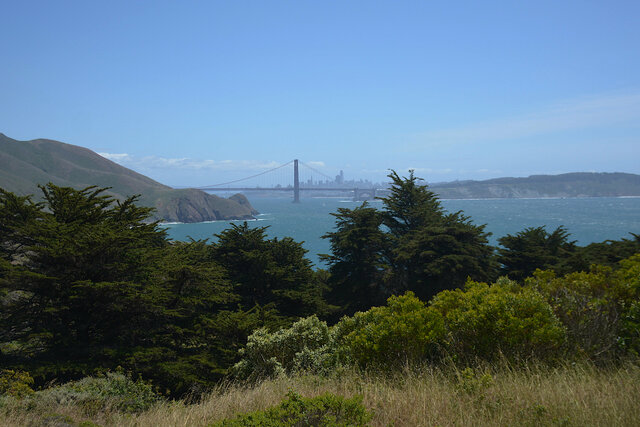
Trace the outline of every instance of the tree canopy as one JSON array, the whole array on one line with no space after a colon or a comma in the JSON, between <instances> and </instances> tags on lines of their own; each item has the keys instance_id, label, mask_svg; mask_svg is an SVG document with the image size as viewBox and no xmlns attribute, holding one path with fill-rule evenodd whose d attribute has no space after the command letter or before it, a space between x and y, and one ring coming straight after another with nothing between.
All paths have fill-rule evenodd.
<instances>
[{"instance_id":1,"label":"tree canopy","mask_svg":"<svg viewBox=\"0 0 640 427\"><path fill-rule=\"evenodd\" d=\"M310 261L305 257L306 251L301 244L288 237L281 239L276 238L268 239L266 235L266 227L249 227L246 221L241 225L230 224L232 226L216 236L219 241L211 247L212 255L228 271L230 280L235 284L235 292L239 295L241 307L246 307L274 305L282 315L294 318L309 315L314 313L321 314L331 309L325 303L322 297L323 290L321 285L317 282Z\"/></svg>"},{"instance_id":2,"label":"tree canopy","mask_svg":"<svg viewBox=\"0 0 640 427\"><path fill-rule=\"evenodd\" d=\"M530 276L537 268L544 269L550 269L572 254L576 250L575 242L569 241L569 233L564 227L560 226L551 233L546 232L545 227L530 227L514 235L507 235L498 239L502 247L498 249L498 261L502 264L501 273L508 276L514 280L521 281Z\"/></svg>"},{"instance_id":3,"label":"tree canopy","mask_svg":"<svg viewBox=\"0 0 640 427\"><path fill-rule=\"evenodd\" d=\"M0 209L4 218L11 217L10 228L2 235L3 263L0 272L6 294L1 321L1 340L15 342L42 362L65 366L67 370L85 369L96 362L111 359L114 354L145 345L151 330L155 330L161 322L156 297L141 284L154 270L156 252L166 245L165 234L155 223L145 222L151 209L135 206L135 196L121 202L103 194L104 190L93 187L77 190L49 185L42 187L45 202L34 204L29 197L21 198L6 192L1 192Z\"/></svg>"},{"instance_id":4,"label":"tree canopy","mask_svg":"<svg viewBox=\"0 0 640 427\"><path fill-rule=\"evenodd\" d=\"M493 249L488 243L489 233L484 231L484 225L475 225L461 212L447 213L437 198L411 171L408 177L401 177L393 170L388 176L391 180L390 195L382 199L383 208L379 211L364 205L353 210L340 209L336 216L336 231L324 235L330 240L333 255L324 256L330 266L332 289L331 293L346 312L352 312L354 307L365 309L391 295L411 291L426 301L441 290L462 287L469 276L475 280L488 280L494 276L495 268Z\"/></svg>"},{"instance_id":5,"label":"tree canopy","mask_svg":"<svg viewBox=\"0 0 640 427\"><path fill-rule=\"evenodd\" d=\"M331 255L323 255L322 259L330 265L329 286L330 290L326 297L331 303L341 306L341 314L351 315L357 311L364 311L375 305L380 305L384 303L388 293L385 277L385 272L391 260L390 247L387 234L381 230L382 220L381 212L371 207L366 202L354 209L340 208L337 213L332 214L336 219L336 231L325 234L323 238L329 239L331 247Z\"/></svg>"},{"instance_id":6,"label":"tree canopy","mask_svg":"<svg viewBox=\"0 0 640 427\"><path fill-rule=\"evenodd\" d=\"M91 187L80 190L48 184L42 188L44 202L35 203L32 199L0 191L0 305L0 359L3 364L29 370L39 381L72 379L97 371L122 366L141 374L176 393L186 392L220 379L235 361L239 349L253 330L259 327L276 328L290 323L301 316L328 312L331 308L323 299L324 286L312 269L301 244L289 239L266 239L265 228L249 228L246 224L234 226L220 234L216 243L204 241L170 242L162 228L150 219L151 209L137 206L135 196L120 202L106 194L106 189Z\"/></svg>"},{"instance_id":7,"label":"tree canopy","mask_svg":"<svg viewBox=\"0 0 640 427\"><path fill-rule=\"evenodd\" d=\"M391 316L372 318L360 335L375 348L396 355L397 329L405 321L425 333L425 317L413 316L411 307L443 307L442 315L452 320L444 341L474 348L462 352L474 354L481 344L468 344L478 335L477 312L489 319L505 314L500 328L512 321L513 334L526 338L518 319L541 301L519 288L523 284L501 279L507 292L498 299L497 286L478 283L465 291L451 291L473 281L493 281L497 271L494 250L487 242L488 233L461 212L447 212L433 192L411 173L404 178L391 171L391 195L382 199L381 210L364 203L354 209L341 208L335 213L336 229L326 234L332 253L323 256L330 269L314 271L302 245L290 238L268 238L266 227L251 227L246 222L224 230L212 241L170 242L162 226L150 220L151 209L137 206L136 196L117 201L102 188L88 187L80 190L48 184L42 187L42 201L0 190L0 364L8 369L29 371L39 386L51 380L66 381L120 366L152 381L175 396L205 390L224 377L238 360L249 335L266 336L307 316L317 316L314 323L360 312L383 313L369 308L383 305L389 296L410 295L409 305L397 304ZM639 237L576 247L563 226L550 233L541 226L499 239L501 271L519 282L537 268L549 268L561 274L582 269L585 263L597 262L609 267L591 268L592 273L574 273L557 282L553 271L535 273L536 287L545 295L579 347L638 353L638 257L639 245ZM294 353L301 367L321 357L330 348L301 349L297 334L289 334L287 348L272 346L276 352ZM479 335L491 338L485 349L490 352L501 333L491 328ZM516 293L533 304L513 305ZM462 331L454 328L461 316L469 320ZM449 310L467 300L468 310ZM273 362L258 355L255 360L269 365ZM353 316L357 323L373 315ZM416 342L416 355L426 349Z\"/></svg>"}]
</instances>

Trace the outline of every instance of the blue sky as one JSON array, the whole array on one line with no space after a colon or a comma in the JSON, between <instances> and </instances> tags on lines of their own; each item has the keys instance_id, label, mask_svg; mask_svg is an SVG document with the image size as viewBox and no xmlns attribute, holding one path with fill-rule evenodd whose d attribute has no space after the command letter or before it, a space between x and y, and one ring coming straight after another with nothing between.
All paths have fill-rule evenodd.
<instances>
[{"instance_id":1,"label":"blue sky","mask_svg":"<svg viewBox=\"0 0 640 427\"><path fill-rule=\"evenodd\" d=\"M108 1L24 1L0 2L0 132L16 139L50 138L89 148L169 185L206 185L251 174L298 157L332 176L343 168L346 176L382 180L390 167L402 171L412 168L429 182L579 171L640 172L640 1L431 2L427 1L197 1Z\"/></svg>"}]
</instances>

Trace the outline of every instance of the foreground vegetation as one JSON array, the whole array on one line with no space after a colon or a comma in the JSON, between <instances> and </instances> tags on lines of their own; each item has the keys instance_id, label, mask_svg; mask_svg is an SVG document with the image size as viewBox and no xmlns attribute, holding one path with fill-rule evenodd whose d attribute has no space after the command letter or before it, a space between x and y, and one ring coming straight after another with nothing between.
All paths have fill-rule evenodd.
<instances>
[{"instance_id":1,"label":"foreground vegetation","mask_svg":"<svg viewBox=\"0 0 640 427\"><path fill-rule=\"evenodd\" d=\"M515 368L502 364L471 369L425 367L399 371L392 375L370 374L349 370L330 376L299 375L263 381L250 386L237 383L222 383L197 402L188 404L181 401L163 402L136 413L124 413L106 405L97 411L73 402L50 402L45 405L13 402L0 410L0 424L8 426L37 425L47 420L65 420L71 425L95 425L144 426L204 426L235 418L240 414L264 410L280 404L293 391L299 395L308 397L321 396L329 393L348 398L361 396L363 408L373 416L368 424L373 426L404 425L462 425L475 426L488 425L635 426L640 418L640 368L634 364L625 364L615 367L597 368L589 364L564 365L553 368L537 365Z\"/></svg>"},{"instance_id":2,"label":"foreground vegetation","mask_svg":"<svg viewBox=\"0 0 640 427\"><path fill-rule=\"evenodd\" d=\"M489 247L483 225L476 225L461 212L446 213L435 196L412 175L404 179L392 172L393 190L380 211L365 205L336 212L336 229L325 236L331 244L327 270L314 270L301 245L289 238L268 240L264 229L237 224L217 235L217 241L170 242L157 224L149 221L150 209L136 206L136 197L118 203L95 187L82 190L46 185L43 203L0 190L0 410L7 423L189 424L261 425L470 424L627 424L638 415L638 358L640 354L640 236L577 247L562 227L548 233L542 226L499 238L500 248Z\"/></svg>"}]
</instances>

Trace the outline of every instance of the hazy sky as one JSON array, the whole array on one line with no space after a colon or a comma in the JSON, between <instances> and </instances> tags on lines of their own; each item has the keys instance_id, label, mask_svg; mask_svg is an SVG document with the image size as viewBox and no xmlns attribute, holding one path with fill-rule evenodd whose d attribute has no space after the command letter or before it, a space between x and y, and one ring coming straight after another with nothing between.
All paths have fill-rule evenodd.
<instances>
[{"instance_id":1,"label":"hazy sky","mask_svg":"<svg viewBox=\"0 0 640 427\"><path fill-rule=\"evenodd\" d=\"M48 138L84 146L170 185L203 185L254 173L297 157L333 176L342 168L346 176L380 180L390 167L402 171L412 168L429 181L585 171L618 171L640 173L640 1L503 1L499 2L367 1L37 1L22 0L0 2L0 132L16 139Z\"/></svg>"}]
</instances>

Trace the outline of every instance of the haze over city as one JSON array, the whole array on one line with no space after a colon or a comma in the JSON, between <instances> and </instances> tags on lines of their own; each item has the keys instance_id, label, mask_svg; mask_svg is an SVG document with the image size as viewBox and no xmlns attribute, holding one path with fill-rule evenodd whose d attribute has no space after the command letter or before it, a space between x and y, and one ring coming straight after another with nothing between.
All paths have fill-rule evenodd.
<instances>
[{"instance_id":1,"label":"haze over city","mask_svg":"<svg viewBox=\"0 0 640 427\"><path fill-rule=\"evenodd\" d=\"M412 168L429 182L585 171L640 173L640 57L638 53L640 3L632 1L594 2L470 2L437 5L426 2L137 2L23 1L2 5L0 89L0 131L15 139L49 138L89 148L108 158L171 186L200 186L245 176L299 158L331 177L343 170L346 178L382 181L390 167L402 171Z\"/></svg>"}]
</instances>

